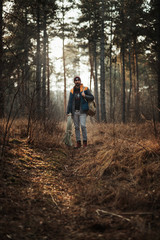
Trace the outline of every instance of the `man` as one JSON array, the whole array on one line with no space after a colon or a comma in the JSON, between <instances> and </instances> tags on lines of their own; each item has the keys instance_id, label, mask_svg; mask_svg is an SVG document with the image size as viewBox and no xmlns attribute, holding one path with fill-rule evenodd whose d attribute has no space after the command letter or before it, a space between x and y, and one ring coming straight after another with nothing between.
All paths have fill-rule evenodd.
<instances>
[{"instance_id":1,"label":"man","mask_svg":"<svg viewBox=\"0 0 160 240\"><path fill-rule=\"evenodd\" d=\"M94 100L94 96L93 96L88 88L89 87L84 87L81 81L80 77L76 76L74 79L74 82L75 86L71 89L69 98L67 110L67 114L71 113L72 114L75 128L76 142L77 140L76 148L80 148L81 147L81 143L80 126L81 126L82 133L83 139L83 146L86 147L87 145L87 137L86 122L87 112L89 108L88 107L88 101L90 101Z\"/></svg>"}]
</instances>

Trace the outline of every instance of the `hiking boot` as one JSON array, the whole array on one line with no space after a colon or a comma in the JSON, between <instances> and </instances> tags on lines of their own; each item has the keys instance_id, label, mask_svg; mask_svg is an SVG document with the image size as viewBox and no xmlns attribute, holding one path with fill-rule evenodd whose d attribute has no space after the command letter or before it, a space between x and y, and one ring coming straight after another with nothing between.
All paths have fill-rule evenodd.
<instances>
[{"instance_id":1,"label":"hiking boot","mask_svg":"<svg viewBox=\"0 0 160 240\"><path fill-rule=\"evenodd\" d=\"M83 147L87 147L87 141L83 141Z\"/></svg>"},{"instance_id":2,"label":"hiking boot","mask_svg":"<svg viewBox=\"0 0 160 240\"><path fill-rule=\"evenodd\" d=\"M81 147L81 141L77 141L77 143L75 147L76 149Z\"/></svg>"}]
</instances>

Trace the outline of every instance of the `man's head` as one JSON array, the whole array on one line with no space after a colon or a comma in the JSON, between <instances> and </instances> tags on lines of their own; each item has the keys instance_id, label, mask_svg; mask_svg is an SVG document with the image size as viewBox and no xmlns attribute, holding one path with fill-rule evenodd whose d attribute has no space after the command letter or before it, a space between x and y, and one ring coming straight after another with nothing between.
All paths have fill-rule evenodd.
<instances>
[{"instance_id":1,"label":"man's head","mask_svg":"<svg viewBox=\"0 0 160 240\"><path fill-rule=\"evenodd\" d=\"M80 87L81 81L80 77L76 76L74 79L74 82L76 87Z\"/></svg>"}]
</instances>

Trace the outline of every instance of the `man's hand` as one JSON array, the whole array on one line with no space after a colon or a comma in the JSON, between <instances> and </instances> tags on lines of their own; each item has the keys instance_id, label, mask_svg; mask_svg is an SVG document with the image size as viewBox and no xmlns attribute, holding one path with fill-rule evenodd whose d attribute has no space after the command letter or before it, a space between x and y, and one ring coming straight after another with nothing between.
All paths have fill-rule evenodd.
<instances>
[{"instance_id":1,"label":"man's hand","mask_svg":"<svg viewBox=\"0 0 160 240\"><path fill-rule=\"evenodd\" d=\"M85 97L85 93L83 92L82 91L82 96Z\"/></svg>"}]
</instances>

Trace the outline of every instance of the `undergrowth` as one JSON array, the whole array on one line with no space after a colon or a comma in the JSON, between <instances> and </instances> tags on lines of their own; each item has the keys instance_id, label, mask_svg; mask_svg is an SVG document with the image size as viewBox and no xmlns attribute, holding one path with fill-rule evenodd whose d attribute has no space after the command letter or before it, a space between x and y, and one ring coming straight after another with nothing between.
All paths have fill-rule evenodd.
<instances>
[{"instance_id":1,"label":"undergrowth","mask_svg":"<svg viewBox=\"0 0 160 240\"><path fill-rule=\"evenodd\" d=\"M84 175L92 179L92 182L85 186L84 193L85 197L89 198L90 200L94 198L98 204L107 203L107 207L110 207L127 211L136 210L147 210L154 211L160 208L160 192L159 188L160 166L160 148L159 139L156 139L152 130L150 124L129 124L125 125L121 124L94 124L94 128L91 123L88 127L88 138L89 145L84 154L80 156L80 162L77 164L75 172L80 175ZM96 182L101 183L99 187L97 186ZM95 185L96 187L97 194L95 192Z\"/></svg>"},{"instance_id":2,"label":"undergrowth","mask_svg":"<svg viewBox=\"0 0 160 240\"><path fill-rule=\"evenodd\" d=\"M102 215L110 211L122 216L123 221L119 222L117 217L115 221L107 219L109 227L116 223L116 226L133 230L138 230L138 238L133 234L136 239L158 239L156 229L160 228L159 220L160 206L160 192L159 188L160 168L160 143L159 139L155 137L151 123L135 124L121 124L87 123L88 137L88 147L79 149L67 148L62 140L64 136L66 123L61 123L53 121L47 121L45 125L40 122L35 122L31 126L29 134L27 137L27 121L23 119L14 122L11 128L6 149L7 163L12 158L16 158L17 164L20 164L29 171L34 171L34 165L39 171L39 180L44 173L46 182L49 175L53 181L56 172L58 177L62 174L65 185L69 187L73 197L73 204L81 209L85 209L84 215L90 214L98 226L102 226L103 220L106 227L106 218ZM72 140L75 141L74 128L73 133ZM157 123L157 131L160 132L160 127ZM3 126L0 126L0 130L3 134ZM69 176L69 184L65 177ZM34 153L35 147L38 153ZM60 188L62 183L58 181ZM53 187L49 183L48 188ZM66 197L66 193L60 198ZM0 144L4 141L2 137ZM20 149L22 145L25 149Z\"/></svg>"}]
</instances>

